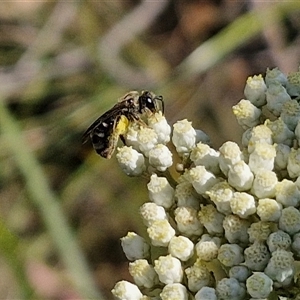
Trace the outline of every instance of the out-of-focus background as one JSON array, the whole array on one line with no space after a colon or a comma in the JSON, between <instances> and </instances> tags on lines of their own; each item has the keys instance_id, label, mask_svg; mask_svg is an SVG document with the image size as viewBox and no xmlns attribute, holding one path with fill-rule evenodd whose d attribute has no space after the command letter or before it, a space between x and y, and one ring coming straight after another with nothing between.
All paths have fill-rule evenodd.
<instances>
[{"instance_id":1,"label":"out-of-focus background","mask_svg":"<svg viewBox=\"0 0 300 300\"><path fill-rule=\"evenodd\" d=\"M145 232L139 217L138 207L148 199L145 178L128 178L117 165L115 157L107 161L94 153L90 144L81 145L81 134L96 118L116 103L117 99L130 90L150 90L165 97L165 115L170 124L185 118L207 133L216 149L224 142L230 140L239 142L241 132L230 109L243 97L243 90L248 76L265 72L267 68L279 67L285 73L298 71L300 59L300 1L250 1L212 0L202 1L164 0L158 1L116 0L112 1L9 1L0 3L0 232L0 299L112 299L110 291L119 279L130 280L127 260L122 252L119 239L132 230L144 236Z\"/></svg>"}]
</instances>

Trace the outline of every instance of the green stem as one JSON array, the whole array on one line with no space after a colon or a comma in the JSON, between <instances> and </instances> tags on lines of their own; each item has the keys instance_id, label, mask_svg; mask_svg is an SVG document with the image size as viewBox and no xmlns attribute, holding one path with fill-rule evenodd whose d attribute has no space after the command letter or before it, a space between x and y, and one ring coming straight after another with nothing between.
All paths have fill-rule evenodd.
<instances>
[{"instance_id":1,"label":"green stem","mask_svg":"<svg viewBox=\"0 0 300 300\"><path fill-rule=\"evenodd\" d=\"M11 114L5 105L3 99L0 99L0 124L3 135L6 140L8 147L25 179L27 189L31 199L39 210L47 229L53 240L58 252L62 259L73 283L82 298L86 299L90 298L97 299L104 299L97 290L90 273L85 259L71 231L68 223L60 205L59 200L50 188L45 174L34 154L24 140L22 132L16 119Z\"/></svg>"},{"instance_id":2,"label":"green stem","mask_svg":"<svg viewBox=\"0 0 300 300\"><path fill-rule=\"evenodd\" d=\"M0 219L0 250L3 255L6 259L10 266L14 271L16 277L18 281L22 298L27 300L34 298L34 292L29 283L26 274L25 270L20 258L21 256L21 246L20 248L18 237L13 234L10 231Z\"/></svg>"}]
</instances>

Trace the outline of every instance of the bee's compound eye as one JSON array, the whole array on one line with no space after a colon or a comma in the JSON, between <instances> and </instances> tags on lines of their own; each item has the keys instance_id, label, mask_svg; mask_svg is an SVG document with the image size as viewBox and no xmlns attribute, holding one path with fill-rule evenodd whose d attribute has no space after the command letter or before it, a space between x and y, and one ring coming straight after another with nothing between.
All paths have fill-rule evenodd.
<instances>
[{"instance_id":1,"label":"bee's compound eye","mask_svg":"<svg viewBox=\"0 0 300 300\"><path fill-rule=\"evenodd\" d=\"M153 101L151 97L147 97L147 102L149 103L153 103Z\"/></svg>"}]
</instances>

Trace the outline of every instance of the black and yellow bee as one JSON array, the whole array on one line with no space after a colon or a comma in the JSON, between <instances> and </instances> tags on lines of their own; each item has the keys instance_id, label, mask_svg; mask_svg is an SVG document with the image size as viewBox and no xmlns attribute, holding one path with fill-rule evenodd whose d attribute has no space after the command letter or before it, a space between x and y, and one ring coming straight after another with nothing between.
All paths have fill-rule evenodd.
<instances>
[{"instance_id":1,"label":"black and yellow bee","mask_svg":"<svg viewBox=\"0 0 300 300\"><path fill-rule=\"evenodd\" d=\"M87 142L90 138L96 152L104 158L110 159L117 145L119 136L125 145L125 140L124 135L126 135L129 125L133 122L138 122L141 124L145 124L143 118L145 115L154 113L160 111L164 112L164 104L162 96L157 96L148 91L144 91L140 94L136 91L131 91L122 97L111 109L106 112L90 125L83 135L82 140L83 143ZM161 106L158 105L157 101L161 101Z\"/></svg>"}]
</instances>

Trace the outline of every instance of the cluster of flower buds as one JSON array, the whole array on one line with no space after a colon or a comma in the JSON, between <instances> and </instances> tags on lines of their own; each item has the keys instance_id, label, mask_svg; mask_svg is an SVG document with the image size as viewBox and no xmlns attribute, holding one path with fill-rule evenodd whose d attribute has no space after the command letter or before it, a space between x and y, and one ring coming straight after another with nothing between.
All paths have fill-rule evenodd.
<instances>
[{"instance_id":1,"label":"cluster of flower buds","mask_svg":"<svg viewBox=\"0 0 300 300\"><path fill-rule=\"evenodd\" d=\"M233 107L233 112L244 131L240 145L231 141L225 142L217 151L209 146L208 137L201 131L195 130L190 121L182 120L175 123L171 137L171 129L162 114L157 113L149 117L148 127L131 128L127 135L128 146L118 149L117 159L122 169L130 176L137 176L147 172L151 174L147 187L150 201L141 206L140 213L148 235L145 239L132 232L122 239L122 247L129 262L129 270L134 282L121 281L116 284L112 292L116 299L131 300L151 299L172 300L178 299L213 300L278 299L295 299L300 293L300 122L300 71L286 76L276 68L268 71L264 79L261 75L248 78L244 92L245 98ZM178 177L175 181L166 171L173 163L172 154L166 144L171 140L181 160L177 167Z\"/></svg>"}]
</instances>

